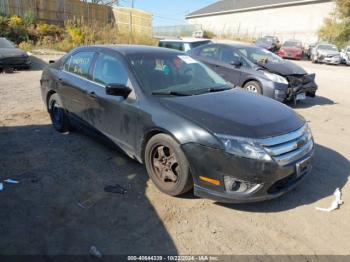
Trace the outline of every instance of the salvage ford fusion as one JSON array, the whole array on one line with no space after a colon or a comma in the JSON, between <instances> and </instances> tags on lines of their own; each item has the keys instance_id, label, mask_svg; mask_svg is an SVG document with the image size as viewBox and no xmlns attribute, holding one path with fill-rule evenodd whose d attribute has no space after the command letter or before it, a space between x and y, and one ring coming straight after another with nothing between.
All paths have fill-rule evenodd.
<instances>
[{"instance_id":1,"label":"salvage ford fusion","mask_svg":"<svg viewBox=\"0 0 350 262\"><path fill-rule=\"evenodd\" d=\"M119 146L126 154L144 164L152 181L161 191L174 196L182 194L193 188L196 195L224 202L244 202L265 200L277 197L291 189L308 174L311 168L314 144L311 132L304 119L299 116L290 108L274 100L248 92L233 89L219 76L206 66L181 52L167 49L141 46L94 46L76 48L55 63L48 66L43 72L41 80L42 96L52 120L54 128L60 132L68 132L73 124L81 123L94 129Z\"/></svg>"}]
</instances>

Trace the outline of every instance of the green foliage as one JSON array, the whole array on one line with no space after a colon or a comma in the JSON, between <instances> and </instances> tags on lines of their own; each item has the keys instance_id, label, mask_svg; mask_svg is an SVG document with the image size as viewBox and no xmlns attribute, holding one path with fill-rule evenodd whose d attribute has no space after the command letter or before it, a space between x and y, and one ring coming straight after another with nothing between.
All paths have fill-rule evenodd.
<instances>
[{"instance_id":1,"label":"green foliage","mask_svg":"<svg viewBox=\"0 0 350 262\"><path fill-rule=\"evenodd\" d=\"M211 39L216 37L216 36L213 32L205 30L203 36L205 38Z\"/></svg>"},{"instance_id":2,"label":"green foliage","mask_svg":"<svg viewBox=\"0 0 350 262\"><path fill-rule=\"evenodd\" d=\"M331 14L331 16L325 19L324 24L318 33L321 39L335 44L340 48L345 46L349 43L350 39L350 0L336 0L336 8L335 12Z\"/></svg>"},{"instance_id":3,"label":"green foliage","mask_svg":"<svg viewBox=\"0 0 350 262\"><path fill-rule=\"evenodd\" d=\"M113 24L103 25L95 23L91 24L87 24L82 21L76 20L70 20L66 22L64 26L60 26L52 24L48 24L43 22L36 22L32 13L27 13L23 18L23 19L17 16L5 17L0 15L0 36L3 36L16 43L23 49L28 51L37 47L44 48L51 48L63 51L68 51L73 48L82 45L105 44L134 44L155 45L158 43L154 38L135 33L131 34L119 31L117 26Z\"/></svg>"}]
</instances>

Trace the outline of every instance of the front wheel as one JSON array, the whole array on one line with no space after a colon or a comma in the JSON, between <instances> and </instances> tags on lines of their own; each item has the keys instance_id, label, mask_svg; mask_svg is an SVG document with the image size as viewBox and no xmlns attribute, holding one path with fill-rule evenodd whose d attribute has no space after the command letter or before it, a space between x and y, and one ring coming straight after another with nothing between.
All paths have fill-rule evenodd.
<instances>
[{"instance_id":1,"label":"front wheel","mask_svg":"<svg viewBox=\"0 0 350 262\"><path fill-rule=\"evenodd\" d=\"M57 94L54 94L50 97L48 105L49 107L49 112L52 123L55 130L61 133L64 133L70 131L71 127L70 126L68 117L66 113L66 112L62 106L59 101L60 101Z\"/></svg>"},{"instance_id":2,"label":"front wheel","mask_svg":"<svg viewBox=\"0 0 350 262\"><path fill-rule=\"evenodd\" d=\"M151 138L146 147L145 152L145 163L148 174L153 182L160 191L172 196L177 196L185 193L192 189L193 184L188 161L180 146L171 136L164 134L158 134Z\"/></svg>"},{"instance_id":3,"label":"front wheel","mask_svg":"<svg viewBox=\"0 0 350 262\"><path fill-rule=\"evenodd\" d=\"M246 83L243 88L247 90L248 91L259 94L263 94L261 86L259 82L255 81L251 81L247 83Z\"/></svg>"}]
</instances>

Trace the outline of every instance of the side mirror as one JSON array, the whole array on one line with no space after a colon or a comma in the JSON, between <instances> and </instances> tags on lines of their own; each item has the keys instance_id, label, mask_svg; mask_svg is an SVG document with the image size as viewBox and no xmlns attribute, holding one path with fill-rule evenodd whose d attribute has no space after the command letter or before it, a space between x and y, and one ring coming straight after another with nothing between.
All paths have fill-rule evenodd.
<instances>
[{"instance_id":1,"label":"side mirror","mask_svg":"<svg viewBox=\"0 0 350 262\"><path fill-rule=\"evenodd\" d=\"M127 98L129 94L130 94L132 90L128 87L122 84L118 84L112 83L114 84L109 84L105 87L107 96L108 95L115 96L121 96L125 98Z\"/></svg>"},{"instance_id":2,"label":"side mirror","mask_svg":"<svg viewBox=\"0 0 350 262\"><path fill-rule=\"evenodd\" d=\"M230 64L231 65L236 67L240 67L242 64L243 63L239 60L233 60L235 61L231 61Z\"/></svg>"}]
</instances>

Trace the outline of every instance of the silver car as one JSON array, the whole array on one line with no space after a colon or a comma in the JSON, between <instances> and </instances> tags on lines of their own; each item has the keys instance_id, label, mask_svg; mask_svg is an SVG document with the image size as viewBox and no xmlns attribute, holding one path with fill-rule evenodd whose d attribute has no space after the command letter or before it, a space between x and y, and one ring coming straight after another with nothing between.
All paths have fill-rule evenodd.
<instances>
[{"instance_id":1,"label":"silver car","mask_svg":"<svg viewBox=\"0 0 350 262\"><path fill-rule=\"evenodd\" d=\"M341 51L340 55L341 57L342 63L347 64L345 65L350 65L350 46L347 47Z\"/></svg>"},{"instance_id":2,"label":"silver car","mask_svg":"<svg viewBox=\"0 0 350 262\"><path fill-rule=\"evenodd\" d=\"M339 65L341 62L340 52L336 46L331 44L319 44L314 48L313 48L311 56L311 59L313 63L324 63L328 64Z\"/></svg>"}]
</instances>

